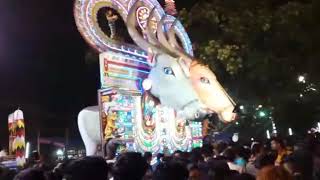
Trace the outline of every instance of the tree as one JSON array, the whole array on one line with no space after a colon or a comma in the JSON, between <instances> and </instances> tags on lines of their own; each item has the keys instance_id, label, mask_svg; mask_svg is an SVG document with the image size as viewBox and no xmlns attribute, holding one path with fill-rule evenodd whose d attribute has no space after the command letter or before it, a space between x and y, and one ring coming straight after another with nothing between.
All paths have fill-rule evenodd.
<instances>
[{"instance_id":1,"label":"tree","mask_svg":"<svg viewBox=\"0 0 320 180\"><path fill-rule=\"evenodd\" d=\"M314 41L320 39L312 17L312 2L307 0L286 0L276 1L264 0L256 1L252 0L246 1L218 0L199 0L190 10L182 9L180 12L180 18L183 22L193 41L196 55L202 63L207 64L216 72L220 80L227 82L226 86L232 89L231 94L236 97L237 101L246 104L264 104L274 107L274 117L282 126L289 126L288 122L295 125L298 129L303 115L309 116L308 122L304 121L304 127L309 126L313 123L313 119L312 113L316 112L316 107L319 106L319 98L312 98L320 95L308 95L309 100L300 101L299 96L301 89L296 80L298 75L304 73L308 74L310 80L317 88L320 76L317 69L320 67L319 60L319 51L315 51ZM288 110L293 109L300 106L305 107L303 111L288 112ZM311 35L317 35L313 39Z\"/></svg>"}]
</instances>

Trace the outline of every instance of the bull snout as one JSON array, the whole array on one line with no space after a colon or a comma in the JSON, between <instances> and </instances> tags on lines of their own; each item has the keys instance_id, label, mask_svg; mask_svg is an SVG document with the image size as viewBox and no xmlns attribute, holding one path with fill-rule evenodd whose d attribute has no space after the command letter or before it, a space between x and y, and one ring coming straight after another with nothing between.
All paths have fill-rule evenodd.
<instances>
[{"instance_id":1,"label":"bull snout","mask_svg":"<svg viewBox=\"0 0 320 180\"><path fill-rule=\"evenodd\" d=\"M231 122L235 120L237 115L234 111L234 107L232 106L228 106L230 107L226 108L222 111L218 113L219 118L224 121L227 122Z\"/></svg>"}]
</instances>

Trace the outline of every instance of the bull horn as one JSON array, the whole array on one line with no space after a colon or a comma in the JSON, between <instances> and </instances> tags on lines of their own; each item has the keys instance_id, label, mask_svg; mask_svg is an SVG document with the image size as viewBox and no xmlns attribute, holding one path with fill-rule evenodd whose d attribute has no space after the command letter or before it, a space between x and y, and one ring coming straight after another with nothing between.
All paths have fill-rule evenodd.
<instances>
[{"instance_id":1,"label":"bull horn","mask_svg":"<svg viewBox=\"0 0 320 180\"><path fill-rule=\"evenodd\" d=\"M143 5L143 4L141 1L137 0L132 6L129 11L128 13L127 22L127 28L130 35L134 42L141 48L146 51L150 53L150 52L155 53L159 53L160 50L156 47L145 40L137 30L136 28L137 24L136 16L136 12L138 8L139 7Z\"/></svg>"},{"instance_id":2,"label":"bull horn","mask_svg":"<svg viewBox=\"0 0 320 180\"><path fill-rule=\"evenodd\" d=\"M168 32L168 34L169 42L172 48L174 49L175 53L177 53L180 57L184 58L184 60L191 64L193 57L188 54L187 53L183 51L183 49L179 44L177 41L176 37L175 28L178 21L178 19L176 19L172 24Z\"/></svg>"},{"instance_id":3,"label":"bull horn","mask_svg":"<svg viewBox=\"0 0 320 180\"><path fill-rule=\"evenodd\" d=\"M182 49L184 48L180 46L177 40L175 34L176 36L175 31L175 27L178 21L178 19L175 19L175 20L172 24L168 32L168 36L170 45L174 48L177 49Z\"/></svg>"},{"instance_id":4,"label":"bull horn","mask_svg":"<svg viewBox=\"0 0 320 180\"><path fill-rule=\"evenodd\" d=\"M163 15L157 26L157 31L158 39L161 45L165 47L166 49L171 50L172 50L172 48L169 43L167 39L165 32L164 34L165 29L164 24L165 24L165 20L167 16L168 15L164 15L164 17Z\"/></svg>"},{"instance_id":5,"label":"bull horn","mask_svg":"<svg viewBox=\"0 0 320 180\"><path fill-rule=\"evenodd\" d=\"M150 40L150 42L155 45L159 45L158 41L155 34L154 33L152 27L152 18L153 18L155 13L156 7L154 7L149 14L149 16L147 20L146 30L146 34L149 42Z\"/></svg>"}]
</instances>

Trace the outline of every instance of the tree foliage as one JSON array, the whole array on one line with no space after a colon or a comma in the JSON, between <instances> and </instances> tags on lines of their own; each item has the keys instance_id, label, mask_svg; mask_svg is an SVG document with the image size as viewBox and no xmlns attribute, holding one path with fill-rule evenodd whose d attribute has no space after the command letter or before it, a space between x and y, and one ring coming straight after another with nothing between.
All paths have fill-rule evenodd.
<instances>
[{"instance_id":1,"label":"tree foliage","mask_svg":"<svg viewBox=\"0 0 320 180\"><path fill-rule=\"evenodd\" d=\"M309 83L312 83L319 88L320 74L318 70L320 66L319 60L320 56L315 45L315 41L320 40L317 31L320 27L316 27L312 12L316 11L311 1L307 0L282 0L278 1L266 0L261 0L257 1L253 0L244 1L224 0L200 0L190 9L182 9L180 12L180 17L188 31L194 44L196 55L202 63L207 64L215 71L220 79L224 80L227 78L233 80L229 86L234 97L240 102L246 105L264 104L274 107L274 114L282 124L291 124L298 128L302 117L308 118L308 123L303 124L306 126L312 126L317 107L320 107L319 93L307 93L302 100L299 95L308 84L299 85L296 79L300 73L307 75ZM290 112L290 110L298 109L300 111Z\"/></svg>"}]
</instances>

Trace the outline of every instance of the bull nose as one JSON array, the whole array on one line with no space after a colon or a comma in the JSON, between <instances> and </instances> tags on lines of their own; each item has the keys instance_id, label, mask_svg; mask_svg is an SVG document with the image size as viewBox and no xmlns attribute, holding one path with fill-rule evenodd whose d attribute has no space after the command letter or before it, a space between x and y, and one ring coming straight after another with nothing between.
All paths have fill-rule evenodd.
<instances>
[{"instance_id":1,"label":"bull nose","mask_svg":"<svg viewBox=\"0 0 320 180\"><path fill-rule=\"evenodd\" d=\"M206 116L207 114L208 113L204 110L198 110L194 115L195 119L202 118Z\"/></svg>"}]
</instances>

